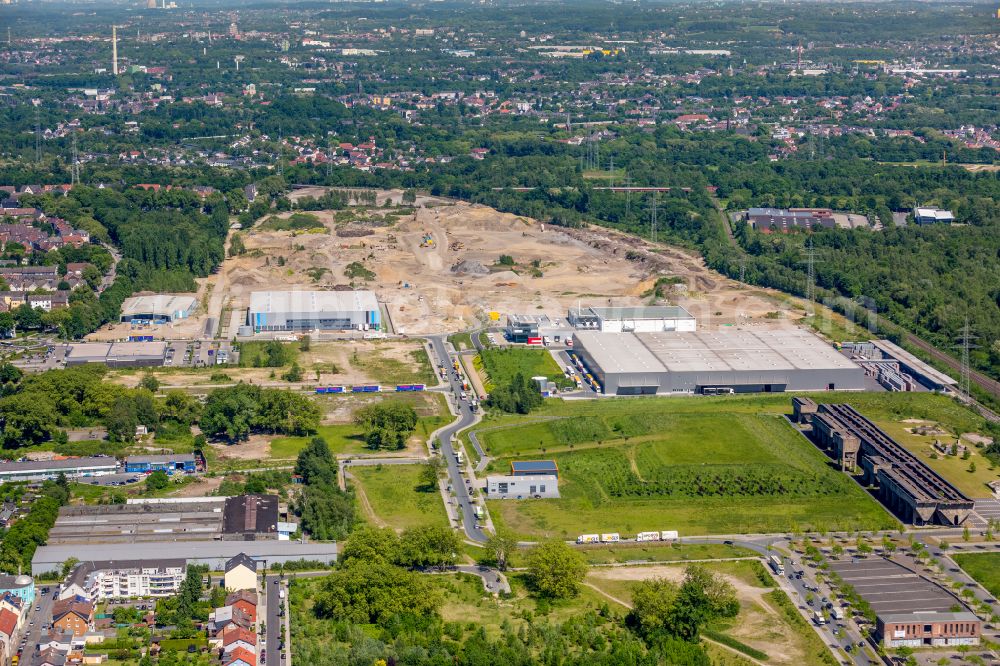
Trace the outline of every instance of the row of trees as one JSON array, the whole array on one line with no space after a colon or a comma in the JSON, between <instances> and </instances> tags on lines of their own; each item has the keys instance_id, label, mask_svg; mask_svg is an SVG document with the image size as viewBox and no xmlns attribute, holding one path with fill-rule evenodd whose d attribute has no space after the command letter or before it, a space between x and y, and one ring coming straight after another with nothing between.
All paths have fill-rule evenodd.
<instances>
[{"instance_id":1,"label":"row of trees","mask_svg":"<svg viewBox=\"0 0 1000 666\"><path fill-rule=\"evenodd\" d=\"M340 489L337 478L337 462L323 437L314 437L298 455L294 472L302 477L303 487L294 505L294 510L301 518L303 530L318 540L337 540L345 538L355 526L356 520L354 498L351 493Z\"/></svg>"},{"instance_id":2,"label":"row of trees","mask_svg":"<svg viewBox=\"0 0 1000 666\"><path fill-rule=\"evenodd\" d=\"M319 407L308 396L290 391L240 383L235 386L213 390L208 396L200 421L201 430L209 437L221 438L236 442L248 439L250 434L256 432L278 433L292 435L308 435L316 432L320 421Z\"/></svg>"},{"instance_id":3,"label":"row of trees","mask_svg":"<svg viewBox=\"0 0 1000 666\"><path fill-rule=\"evenodd\" d=\"M409 438L417 425L418 417L412 405L398 401L392 400L370 404L354 412L354 422L363 428L366 446L373 450L399 450L404 449Z\"/></svg>"}]
</instances>

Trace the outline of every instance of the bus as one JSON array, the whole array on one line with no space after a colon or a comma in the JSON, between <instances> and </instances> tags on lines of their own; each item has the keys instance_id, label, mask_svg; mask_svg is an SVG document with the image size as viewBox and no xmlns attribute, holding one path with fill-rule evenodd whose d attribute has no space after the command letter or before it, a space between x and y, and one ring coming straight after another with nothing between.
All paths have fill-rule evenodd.
<instances>
[{"instance_id":1,"label":"bus","mask_svg":"<svg viewBox=\"0 0 1000 666\"><path fill-rule=\"evenodd\" d=\"M784 565L782 559L777 555L771 554L768 558L768 563L771 568L775 574L782 575L784 574Z\"/></svg>"}]
</instances>

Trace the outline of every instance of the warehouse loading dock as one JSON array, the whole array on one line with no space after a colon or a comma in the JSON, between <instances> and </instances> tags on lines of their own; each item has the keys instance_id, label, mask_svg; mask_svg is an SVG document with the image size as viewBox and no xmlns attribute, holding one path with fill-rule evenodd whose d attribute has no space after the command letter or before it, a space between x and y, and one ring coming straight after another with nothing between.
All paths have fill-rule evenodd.
<instances>
[{"instance_id":1,"label":"warehouse loading dock","mask_svg":"<svg viewBox=\"0 0 1000 666\"><path fill-rule=\"evenodd\" d=\"M576 331L574 349L607 395L729 394L734 393L833 390L864 390L864 370L808 331L792 330L618 333Z\"/></svg>"}]
</instances>

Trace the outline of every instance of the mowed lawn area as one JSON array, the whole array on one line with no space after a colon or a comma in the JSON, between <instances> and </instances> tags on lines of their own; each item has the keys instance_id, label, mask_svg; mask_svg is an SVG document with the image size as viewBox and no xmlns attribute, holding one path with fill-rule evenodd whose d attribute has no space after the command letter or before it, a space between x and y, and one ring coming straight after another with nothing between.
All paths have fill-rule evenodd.
<instances>
[{"instance_id":1,"label":"mowed lawn area","mask_svg":"<svg viewBox=\"0 0 1000 666\"><path fill-rule=\"evenodd\" d=\"M384 465L367 467L353 466L348 469L356 485L360 486L358 494L361 513L369 522L378 526L388 526L398 530L431 525L448 526L449 522L438 488L425 488L419 478L423 465Z\"/></svg>"},{"instance_id":2,"label":"mowed lawn area","mask_svg":"<svg viewBox=\"0 0 1000 666\"><path fill-rule=\"evenodd\" d=\"M487 376L485 389L490 392L495 384L503 384L519 373L529 379L536 376L545 376L561 386L568 386L569 382L559 365L545 349L508 348L509 349L489 348L481 351L474 365Z\"/></svg>"},{"instance_id":3,"label":"mowed lawn area","mask_svg":"<svg viewBox=\"0 0 1000 666\"><path fill-rule=\"evenodd\" d=\"M851 479L833 468L829 459L789 425L783 415L791 411L791 395L565 401L551 400L529 416L501 416L488 418L475 430L492 458L491 471L505 474L512 459L554 458L560 467L560 500L490 501L493 519L525 538L574 538L580 534L611 532L632 535L640 531L677 529L682 535L811 530L893 529L898 522ZM944 397L927 394L860 394L834 393L812 396L819 401L848 402L890 431L907 419L929 419L958 432L974 431L982 425L980 418Z\"/></svg>"},{"instance_id":4,"label":"mowed lawn area","mask_svg":"<svg viewBox=\"0 0 1000 666\"><path fill-rule=\"evenodd\" d=\"M952 555L952 559L970 576L982 585L995 597L1000 596L1000 553L987 553L957 554Z\"/></svg>"}]
</instances>

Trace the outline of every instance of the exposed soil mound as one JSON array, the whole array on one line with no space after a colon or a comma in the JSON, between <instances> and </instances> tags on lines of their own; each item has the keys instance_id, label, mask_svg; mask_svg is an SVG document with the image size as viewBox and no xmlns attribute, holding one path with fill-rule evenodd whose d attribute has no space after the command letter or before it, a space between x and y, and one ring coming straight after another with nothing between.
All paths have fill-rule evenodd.
<instances>
[{"instance_id":1,"label":"exposed soil mound","mask_svg":"<svg viewBox=\"0 0 1000 666\"><path fill-rule=\"evenodd\" d=\"M452 266L450 271L456 274L467 275L487 275L490 273L490 269L478 261L462 260Z\"/></svg>"}]
</instances>

